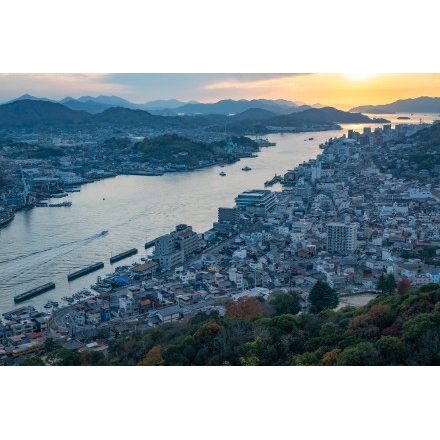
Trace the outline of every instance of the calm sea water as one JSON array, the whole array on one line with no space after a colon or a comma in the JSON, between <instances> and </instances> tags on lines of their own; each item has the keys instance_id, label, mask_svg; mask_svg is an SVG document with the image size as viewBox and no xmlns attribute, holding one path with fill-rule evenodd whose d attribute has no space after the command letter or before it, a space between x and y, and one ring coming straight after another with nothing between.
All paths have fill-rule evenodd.
<instances>
[{"instance_id":1,"label":"calm sea water","mask_svg":"<svg viewBox=\"0 0 440 440\"><path fill-rule=\"evenodd\" d=\"M130 264L148 255L144 247L145 242L172 231L179 222L191 225L196 232L201 233L211 228L213 222L217 220L218 206L234 206L234 198L243 191L250 189L263 189L265 181L271 179L275 174L281 174L320 153L319 144L330 138L344 134L350 128L362 131L362 125L344 125L343 130L292 134L278 134L268 136L269 140L276 142L276 146L263 148L256 158L243 159L236 163L222 168L217 166L190 173L172 173L161 176L120 176L84 185L79 193L71 193L65 199L72 201L72 206L67 208L37 208L17 213L14 221L0 231L0 314L15 308L14 296L49 282L55 282L56 288L18 305L32 305L39 310L44 310L43 306L47 300L59 300L95 283L97 277L113 272L116 266ZM67 281L67 274L99 261L104 262L104 268L70 282ZM111 265L109 261L111 256L135 247L139 253ZM425 116L423 121L430 122L438 115ZM241 170L245 164L252 168L248 173ZM393 118L394 122L419 122L411 116L411 121L400 121ZM106 236L99 235L102 230L109 230ZM280 186L275 185L271 190L281 190ZM222 170L227 174L223 177L219 175Z\"/></svg>"}]
</instances>

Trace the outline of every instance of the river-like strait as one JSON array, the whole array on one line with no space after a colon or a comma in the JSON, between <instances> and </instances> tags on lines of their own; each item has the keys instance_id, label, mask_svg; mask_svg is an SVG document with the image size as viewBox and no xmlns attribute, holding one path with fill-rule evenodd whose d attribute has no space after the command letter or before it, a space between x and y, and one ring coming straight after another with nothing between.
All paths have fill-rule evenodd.
<instances>
[{"instance_id":1,"label":"river-like strait","mask_svg":"<svg viewBox=\"0 0 440 440\"><path fill-rule=\"evenodd\" d=\"M234 198L240 193L249 189L263 189L265 181L271 179L275 174L281 174L301 163L315 157L320 153L319 144L332 137L341 137L350 128L361 131L362 125L344 125L343 130L287 134L275 134L267 136L270 141L276 142L276 146L262 148L257 157L244 159L234 164L221 167L217 166L187 173L171 173L160 176L119 176L83 185L80 192L69 193L68 197L55 201L70 200L72 207L49 208L37 207L27 211L17 212L14 221L0 230L0 314L22 305L32 305L40 311L48 299L60 301L63 296L69 296L81 289L95 283L97 277L113 272L116 266L130 264L146 256L145 242L172 231L177 224L184 223L192 226L194 231L200 233L210 229L217 216L218 207L223 206L231 207L235 205ZM55 282L55 289L16 305L12 297L49 282ZM104 268L72 281L68 282L67 274L99 261L104 262ZM109 257L132 248L138 248L138 254L110 265ZM245 165L252 167L250 172L241 171ZM271 190L281 190L280 185L274 185ZM104 230L110 231L106 236L99 235ZM218 175L223 170L227 176ZM431 121L425 116L425 123Z\"/></svg>"}]
</instances>

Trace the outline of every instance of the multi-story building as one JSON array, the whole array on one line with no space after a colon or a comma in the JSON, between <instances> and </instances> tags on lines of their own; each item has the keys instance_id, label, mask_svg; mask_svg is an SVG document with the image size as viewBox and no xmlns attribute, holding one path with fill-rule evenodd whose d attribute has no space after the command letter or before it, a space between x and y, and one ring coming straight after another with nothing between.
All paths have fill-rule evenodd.
<instances>
[{"instance_id":1,"label":"multi-story building","mask_svg":"<svg viewBox=\"0 0 440 440\"><path fill-rule=\"evenodd\" d=\"M184 263L187 258L197 252L200 248L200 240L198 234L193 231L191 226L181 224L176 227L175 231L157 238L155 241L155 248L153 256L153 260L157 261L162 269L166 269L167 270L176 265Z\"/></svg>"},{"instance_id":2,"label":"multi-story building","mask_svg":"<svg viewBox=\"0 0 440 440\"><path fill-rule=\"evenodd\" d=\"M231 224L237 224L239 220L239 215L238 211L236 207L228 208L230 207L219 207L218 210L218 222L221 223L225 222Z\"/></svg>"},{"instance_id":3,"label":"multi-story building","mask_svg":"<svg viewBox=\"0 0 440 440\"><path fill-rule=\"evenodd\" d=\"M357 249L357 236L358 224L348 224L332 222L327 224L327 251L332 252L346 253L350 253Z\"/></svg>"},{"instance_id":4,"label":"multi-story building","mask_svg":"<svg viewBox=\"0 0 440 440\"><path fill-rule=\"evenodd\" d=\"M269 190L260 190L254 189L252 190L248 190L238 195L235 199L236 205L239 210L244 210L249 208L258 209L262 210L263 212L267 212L274 208L277 202L276 195Z\"/></svg>"}]
</instances>

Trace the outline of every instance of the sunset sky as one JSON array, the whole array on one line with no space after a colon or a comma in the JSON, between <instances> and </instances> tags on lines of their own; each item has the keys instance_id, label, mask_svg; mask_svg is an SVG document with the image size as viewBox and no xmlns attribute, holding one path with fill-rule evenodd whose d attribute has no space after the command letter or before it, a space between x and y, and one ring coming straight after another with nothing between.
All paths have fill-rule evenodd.
<instances>
[{"instance_id":1,"label":"sunset sky","mask_svg":"<svg viewBox=\"0 0 440 440\"><path fill-rule=\"evenodd\" d=\"M68 96L76 98L86 95L116 95L137 103L160 99L177 99L183 101L215 102L222 99L285 99L312 105L318 103L344 109L360 105L389 103L396 100L423 96L440 97L440 70L436 60L437 18L430 3L420 0L416 8L395 7L393 3L374 0L358 8L347 0L296 2L294 10L286 9L285 1L273 0L269 3L257 0L251 3L227 0L207 6L200 0L149 2L147 9L132 0L106 2L104 10L101 4L82 0L64 2L23 0L19 2L8 2L2 8L0 75L0 103L28 94L58 100ZM324 72L358 72L354 73L328 73Z\"/></svg>"},{"instance_id":2,"label":"sunset sky","mask_svg":"<svg viewBox=\"0 0 440 440\"><path fill-rule=\"evenodd\" d=\"M86 95L117 95L137 104L158 99L177 99L185 101L215 102L222 99L285 99L312 105L318 103L335 107L345 110L358 105L390 103L399 99L414 98L421 96L440 97L440 74L434 73L425 74L325 73L274 74L244 73L235 74L221 73L217 74L205 73L196 74L186 73L130 73L108 74L0 74L0 101L4 102L25 94L57 100L70 96L76 98Z\"/></svg>"}]
</instances>

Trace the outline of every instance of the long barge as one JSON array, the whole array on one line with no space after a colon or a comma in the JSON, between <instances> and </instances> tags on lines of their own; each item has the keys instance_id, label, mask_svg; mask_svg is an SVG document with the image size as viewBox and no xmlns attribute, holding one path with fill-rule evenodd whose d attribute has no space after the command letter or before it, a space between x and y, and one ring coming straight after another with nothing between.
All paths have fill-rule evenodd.
<instances>
[{"instance_id":1,"label":"long barge","mask_svg":"<svg viewBox=\"0 0 440 440\"><path fill-rule=\"evenodd\" d=\"M110 263L113 263L120 260L130 256L134 255L138 253L138 251L135 247L131 249L124 252L111 257L110 259Z\"/></svg>"},{"instance_id":2,"label":"long barge","mask_svg":"<svg viewBox=\"0 0 440 440\"><path fill-rule=\"evenodd\" d=\"M47 291L55 288L55 283L51 282L49 283L48 283L18 295L14 297L14 302L20 302L31 298Z\"/></svg>"},{"instance_id":3,"label":"long barge","mask_svg":"<svg viewBox=\"0 0 440 440\"><path fill-rule=\"evenodd\" d=\"M104 267L104 263L102 262L98 262L94 264L69 274L66 278L70 281L90 273L96 270L100 269Z\"/></svg>"}]
</instances>

